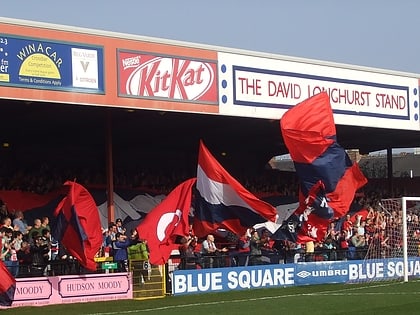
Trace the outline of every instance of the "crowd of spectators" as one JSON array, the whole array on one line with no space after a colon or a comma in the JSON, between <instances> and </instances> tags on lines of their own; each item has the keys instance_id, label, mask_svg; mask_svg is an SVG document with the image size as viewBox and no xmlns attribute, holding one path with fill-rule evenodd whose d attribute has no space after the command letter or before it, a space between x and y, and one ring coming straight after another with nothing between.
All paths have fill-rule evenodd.
<instances>
[{"instance_id":1,"label":"crowd of spectators","mask_svg":"<svg viewBox=\"0 0 420 315\"><path fill-rule=\"evenodd\" d=\"M36 218L32 225L28 225L24 217L23 212L19 211L13 214L8 212L4 203L1 207L0 233L1 249L1 259L14 277L33 277L72 274L89 273L90 271L84 269L75 258L71 256L64 246L57 241L52 234L48 217ZM128 272L128 260L144 261L148 261L149 255L149 250L147 246L147 242L139 239L136 229L131 230L130 233L126 233L126 229L122 227L122 220L117 218L116 223L110 222L108 229L103 230L103 243L97 254L97 257L105 256L110 257L117 265L116 271L123 272Z\"/></svg>"},{"instance_id":2,"label":"crowd of spectators","mask_svg":"<svg viewBox=\"0 0 420 315\"><path fill-rule=\"evenodd\" d=\"M58 241L52 236L48 217L36 218L32 225L28 225L22 212L9 213L3 203L1 214L0 236L1 242L1 258L10 271L12 275L16 277L43 276L57 274L64 274L73 272L77 273L78 262L68 255L64 247L59 245Z\"/></svg>"},{"instance_id":3,"label":"crowd of spectators","mask_svg":"<svg viewBox=\"0 0 420 315\"><path fill-rule=\"evenodd\" d=\"M31 192L39 194L44 194L55 190L61 187L66 180L71 180L75 179L78 183L88 187L105 187L107 181L105 171L101 169L89 168L91 169L77 168L58 168L45 163L38 167L25 169L19 168L15 169L0 165L0 190L18 190ZM158 170L151 170L137 169L129 172L124 170L116 169L113 175L113 183L115 187L122 188L143 188L160 193L167 194L180 183L189 178L195 177L196 173L177 169L162 169ZM248 189L252 192L262 196L274 194L289 195L296 195L298 186L296 178L293 173L285 173L275 170L267 169L258 174L240 174L233 176Z\"/></svg>"},{"instance_id":4,"label":"crowd of spectators","mask_svg":"<svg viewBox=\"0 0 420 315\"><path fill-rule=\"evenodd\" d=\"M335 221L330 223L324 239L320 242L311 241L299 244L292 240L281 240L273 239L271 234L265 227L259 230L251 229L244 235L238 238L233 242L227 244L225 239L220 239L217 245L215 253L208 253L203 246L209 240L200 240L192 236L181 242L180 249L181 262L178 268L185 269L207 268L217 266L246 266L266 264L276 264L321 261L378 259L397 257L402 257L403 253L402 214L401 206L396 199L392 200L385 207L381 202L381 195L374 193L364 195L355 199L355 212ZM408 256L420 256L420 209L419 205L412 204L407 214ZM210 258L217 259L218 263L204 263ZM216 250L222 246L228 250Z\"/></svg>"},{"instance_id":5,"label":"crowd of spectators","mask_svg":"<svg viewBox=\"0 0 420 315\"><path fill-rule=\"evenodd\" d=\"M87 168L75 167L58 167L44 162L41 166L24 168L18 167L14 168L7 164L0 164L0 190L18 190L44 194L55 190L61 187L65 181L74 179L82 185L96 187L100 186L105 187L107 179L104 167L91 167ZM195 170L175 169L160 168L162 169L148 169L138 168L128 171L117 168L113 174L113 183L116 188L145 188L160 193L167 194L180 183L189 178L196 176ZM272 195L296 196L298 192L298 180L294 172L284 172L266 167L268 168L256 172L232 174L242 185L253 193L260 197ZM386 198L405 196L418 196L420 192L420 178L393 178L394 185L390 187L388 180L371 179L363 190L371 192L380 192L381 197Z\"/></svg>"},{"instance_id":6,"label":"crowd of spectators","mask_svg":"<svg viewBox=\"0 0 420 315\"><path fill-rule=\"evenodd\" d=\"M360 259L378 257L394 257L401 254L402 241L401 236L401 211L385 209L379 205L382 198L416 195L416 186L407 178L407 185L398 185L398 191L389 192L387 181L376 181L367 185L356 200L361 209L367 209L367 214L344 218L332 223L324 240L318 243L297 244L290 240L273 240L267 231L250 231L245 235L236 238L234 243L222 240L218 245L222 250L215 249L214 253L204 253L202 244L206 241L187 237L180 244L180 251L183 258L180 268L205 268L217 266L233 266L327 260ZM32 268L42 260L53 261L63 259L67 262L71 262L66 269L78 268L75 263L62 247L54 246L53 239L49 233L48 218L38 218L30 225L26 224L21 212L9 214L5 210L3 205L0 212L1 217L2 259L6 261L20 261L24 265L30 263ZM77 178L78 183L88 186L106 185L105 174L83 170L62 170L43 165L37 170L0 170L0 189L29 191L41 194L49 192L62 186L64 180ZM151 172L141 171L130 173L117 171L114 175L114 187L134 188L143 187L166 194L182 181L195 175L183 171ZM274 195L289 196L298 196L298 182L293 173L286 173L275 170L266 170L257 176L239 175L237 179L248 189L259 197ZM103 256L107 250L109 255L117 256L118 270L126 270L126 262L129 256L129 246L144 244L132 234L126 235L125 231L112 232L114 226L110 225L104 235ZM418 211L411 211L408 215L409 255L419 255L420 230L419 215ZM49 268L26 269L36 275L62 272ZM17 276L25 274L24 268L20 268ZM39 254L35 254L41 247L46 251Z\"/></svg>"}]
</instances>

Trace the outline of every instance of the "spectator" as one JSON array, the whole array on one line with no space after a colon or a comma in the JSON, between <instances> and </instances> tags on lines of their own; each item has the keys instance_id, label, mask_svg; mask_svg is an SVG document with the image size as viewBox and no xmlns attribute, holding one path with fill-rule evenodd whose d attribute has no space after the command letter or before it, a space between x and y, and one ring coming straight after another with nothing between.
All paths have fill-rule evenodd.
<instances>
[{"instance_id":1,"label":"spectator","mask_svg":"<svg viewBox=\"0 0 420 315\"><path fill-rule=\"evenodd\" d=\"M136 272L140 270L140 284L144 283L146 280L150 280L151 268L149 261L149 250L147 246L147 241L140 240L138 233L136 229L131 229L131 245L127 248L128 258L130 262L130 267L131 265L130 271L133 271L133 278L136 278Z\"/></svg>"},{"instance_id":2,"label":"spectator","mask_svg":"<svg viewBox=\"0 0 420 315\"><path fill-rule=\"evenodd\" d=\"M13 232L13 237L14 247L16 251L20 250L23 240L23 234L19 231L17 230Z\"/></svg>"},{"instance_id":3,"label":"spectator","mask_svg":"<svg viewBox=\"0 0 420 315\"><path fill-rule=\"evenodd\" d=\"M220 258L220 254L228 251L227 248L218 249L214 241L214 235L210 234L205 238L207 239L203 241L201 249L201 253L203 258L203 262L204 268L210 268L221 267L222 262Z\"/></svg>"},{"instance_id":4,"label":"spectator","mask_svg":"<svg viewBox=\"0 0 420 315\"><path fill-rule=\"evenodd\" d=\"M79 265L78 261L74 257L70 255L66 248L61 244L59 247L58 252L56 259L59 262L56 264L54 264L54 268L53 272L56 274L63 275L74 274L78 272L80 266Z\"/></svg>"},{"instance_id":5,"label":"spectator","mask_svg":"<svg viewBox=\"0 0 420 315\"><path fill-rule=\"evenodd\" d=\"M238 239L237 243L237 247L236 252L232 254L236 262L236 266L246 266L248 265L250 249L250 238L249 231L247 231Z\"/></svg>"},{"instance_id":6,"label":"spectator","mask_svg":"<svg viewBox=\"0 0 420 315\"><path fill-rule=\"evenodd\" d=\"M115 242L116 241L117 227L115 223L114 222L110 222L108 226L108 229L107 234L105 240L105 247L104 249L105 253L109 252L109 256L113 256L113 242Z\"/></svg>"},{"instance_id":7,"label":"spectator","mask_svg":"<svg viewBox=\"0 0 420 315\"><path fill-rule=\"evenodd\" d=\"M15 249L14 248L14 244L12 241L12 235L13 231L5 226L0 228L0 235L2 244L0 258L13 276L16 277L18 272L18 263Z\"/></svg>"},{"instance_id":8,"label":"spectator","mask_svg":"<svg viewBox=\"0 0 420 315\"><path fill-rule=\"evenodd\" d=\"M18 277L23 277L30 276L31 267L32 263L32 256L30 243L26 241L22 241L21 247L17 252L17 257L19 264L19 265Z\"/></svg>"},{"instance_id":9,"label":"spectator","mask_svg":"<svg viewBox=\"0 0 420 315\"><path fill-rule=\"evenodd\" d=\"M14 227L12 225L12 221L10 217L7 217L3 218L1 226L9 229L12 231L14 230Z\"/></svg>"},{"instance_id":10,"label":"spectator","mask_svg":"<svg viewBox=\"0 0 420 315\"><path fill-rule=\"evenodd\" d=\"M48 229L49 231L51 230L49 224L49 218L47 216L43 216L41 219L41 223L42 229Z\"/></svg>"},{"instance_id":11,"label":"spectator","mask_svg":"<svg viewBox=\"0 0 420 315\"><path fill-rule=\"evenodd\" d=\"M34 236L37 235L41 235L42 237L42 231L43 227L42 226L41 219L37 218L34 220L34 224L33 226L29 232L29 237L30 239L34 239ZM36 232L37 232L37 234L33 234Z\"/></svg>"},{"instance_id":12,"label":"spectator","mask_svg":"<svg viewBox=\"0 0 420 315\"><path fill-rule=\"evenodd\" d=\"M28 226L28 225L24 219L24 215L22 211L17 211L15 214L15 218L13 221L13 226L17 227L17 230L21 232L24 236L28 235L29 231L31 230L32 226Z\"/></svg>"},{"instance_id":13,"label":"spectator","mask_svg":"<svg viewBox=\"0 0 420 315\"><path fill-rule=\"evenodd\" d=\"M348 234L346 230L342 230L339 239L339 247L340 251L339 252L338 259L343 260L347 260L348 256L349 244L347 234L348 236Z\"/></svg>"},{"instance_id":14,"label":"spectator","mask_svg":"<svg viewBox=\"0 0 420 315\"><path fill-rule=\"evenodd\" d=\"M337 254L338 244L338 240L331 237L327 237L324 243L324 245L328 256L328 260L333 261L337 260L338 256Z\"/></svg>"},{"instance_id":15,"label":"spectator","mask_svg":"<svg viewBox=\"0 0 420 315\"><path fill-rule=\"evenodd\" d=\"M262 243L261 250L262 256L261 258L262 262L266 263L267 264L278 264L280 259L280 258L277 252L278 251L273 248L274 243L274 239L273 241L270 236L270 232L266 229L263 229L261 237L261 245Z\"/></svg>"},{"instance_id":16,"label":"spectator","mask_svg":"<svg viewBox=\"0 0 420 315\"><path fill-rule=\"evenodd\" d=\"M285 240L283 241L284 255L284 263L294 263L295 259L295 255L297 254L297 244L294 242L290 240Z\"/></svg>"},{"instance_id":17,"label":"spectator","mask_svg":"<svg viewBox=\"0 0 420 315\"><path fill-rule=\"evenodd\" d=\"M314 261L315 251L315 245L314 241L307 241L305 244L305 260L306 262L310 262Z\"/></svg>"},{"instance_id":18,"label":"spectator","mask_svg":"<svg viewBox=\"0 0 420 315\"><path fill-rule=\"evenodd\" d=\"M122 225L123 222L121 218L117 218L115 223L116 223L117 232L122 233L120 234L125 234L126 232L126 230Z\"/></svg>"},{"instance_id":19,"label":"spectator","mask_svg":"<svg viewBox=\"0 0 420 315\"><path fill-rule=\"evenodd\" d=\"M45 228L42 231L42 235L44 242L44 243L48 245L49 252L48 253L49 260L52 260L51 245L51 243L53 238L49 229Z\"/></svg>"},{"instance_id":20,"label":"spectator","mask_svg":"<svg viewBox=\"0 0 420 315\"><path fill-rule=\"evenodd\" d=\"M190 236L186 237L182 237L180 247L179 245L179 250L181 258L181 262L179 266L180 269L196 269L197 262L197 258L195 250L197 245L198 238L195 236Z\"/></svg>"},{"instance_id":21,"label":"spectator","mask_svg":"<svg viewBox=\"0 0 420 315\"><path fill-rule=\"evenodd\" d=\"M118 267L117 268L118 272L127 272L128 270L128 253L127 249L132 243L130 239L124 234L118 232L116 235L116 239L113 243L113 256L114 262L116 262Z\"/></svg>"},{"instance_id":22,"label":"spectator","mask_svg":"<svg viewBox=\"0 0 420 315\"><path fill-rule=\"evenodd\" d=\"M366 245L365 236L361 234L360 235L357 228L356 231L352 237L351 238L352 247L351 245L349 248L354 248L354 254L350 253L349 252L350 258L351 259L358 259L363 260L365 257L365 249Z\"/></svg>"},{"instance_id":23,"label":"spectator","mask_svg":"<svg viewBox=\"0 0 420 315\"><path fill-rule=\"evenodd\" d=\"M48 245L42 235L37 235L34 239L34 244L32 245L30 250L32 255L32 260L31 273L35 276L39 276L46 275L47 271L47 266L49 259L49 249Z\"/></svg>"},{"instance_id":24,"label":"spectator","mask_svg":"<svg viewBox=\"0 0 420 315\"><path fill-rule=\"evenodd\" d=\"M250 250L249 263L247 263L251 266L256 265L261 265L262 261L261 257L262 255L261 248L263 244L262 243L259 235L257 230L253 230L251 233L250 244Z\"/></svg>"},{"instance_id":25,"label":"spectator","mask_svg":"<svg viewBox=\"0 0 420 315\"><path fill-rule=\"evenodd\" d=\"M334 241L338 240L340 233L339 229L337 229L336 224L336 222L330 222L329 226L327 231L326 238L331 237Z\"/></svg>"},{"instance_id":26,"label":"spectator","mask_svg":"<svg viewBox=\"0 0 420 315\"><path fill-rule=\"evenodd\" d=\"M342 230L348 231L346 232L348 233L352 233L353 231L353 222L352 222L350 214L347 214L343 223ZM348 235L350 238L352 234L348 234Z\"/></svg>"},{"instance_id":27,"label":"spectator","mask_svg":"<svg viewBox=\"0 0 420 315\"><path fill-rule=\"evenodd\" d=\"M0 198L0 222L2 222L2 221L5 217L9 217L9 212L7 208L7 206Z\"/></svg>"}]
</instances>

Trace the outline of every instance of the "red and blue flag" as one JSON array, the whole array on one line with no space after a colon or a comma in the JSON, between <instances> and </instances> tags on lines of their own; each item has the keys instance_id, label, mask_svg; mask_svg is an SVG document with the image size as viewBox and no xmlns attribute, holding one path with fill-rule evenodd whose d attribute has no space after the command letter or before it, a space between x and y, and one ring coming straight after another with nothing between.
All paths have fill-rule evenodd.
<instances>
[{"instance_id":1,"label":"red and blue flag","mask_svg":"<svg viewBox=\"0 0 420 315\"><path fill-rule=\"evenodd\" d=\"M256 224L271 221L276 222L277 214L276 208L264 201L259 199L245 188L223 168L206 147L202 141L200 141L199 155L198 160L196 194L195 198L193 227L195 235L202 237L219 229L223 228L238 235L243 235L247 229L252 227Z\"/></svg>"},{"instance_id":2,"label":"red and blue flag","mask_svg":"<svg viewBox=\"0 0 420 315\"><path fill-rule=\"evenodd\" d=\"M0 305L3 306L11 306L13 302L16 288L16 281L7 268L2 260L0 258Z\"/></svg>"},{"instance_id":3,"label":"red and blue flag","mask_svg":"<svg viewBox=\"0 0 420 315\"><path fill-rule=\"evenodd\" d=\"M67 181L63 184L68 188L68 194L62 200L56 208L54 214L56 218L56 225L54 235L58 241L62 244L70 255L76 258L82 266L89 270L96 271L96 263L94 259L101 246L103 241L100 218L96 204L90 193L81 185L75 182Z\"/></svg>"},{"instance_id":4,"label":"red and blue flag","mask_svg":"<svg viewBox=\"0 0 420 315\"><path fill-rule=\"evenodd\" d=\"M296 105L284 114L280 122L282 135L286 146L294 163L300 186L299 207L295 213L304 217L305 221L301 230L298 234L298 239L322 240L330 221L341 217L348 212L357 190L367 183L367 180L359 168L357 163L353 163L343 148L337 143L336 130L328 93L322 92Z\"/></svg>"}]
</instances>

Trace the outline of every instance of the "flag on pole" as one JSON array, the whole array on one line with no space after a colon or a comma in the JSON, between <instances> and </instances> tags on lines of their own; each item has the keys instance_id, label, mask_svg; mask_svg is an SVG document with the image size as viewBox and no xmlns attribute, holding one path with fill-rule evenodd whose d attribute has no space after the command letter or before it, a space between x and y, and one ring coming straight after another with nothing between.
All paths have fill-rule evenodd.
<instances>
[{"instance_id":1,"label":"flag on pole","mask_svg":"<svg viewBox=\"0 0 420 315\"><path fill-rule=\"evenodd\" d=\"M56 208L54 214L57 220L53 234L58 241L64 246L68 253L77 259L82 266L89 270L96 271L96 264L94 258L101 246L103 241L102 237L101 224L98 210L94 200L89 192L81 185L75 182L68 181L63 185L68 187L68 194L62 200Z\"/></svg>"},{"instance_id":2,"label":"flag on pole","mask_svg":"<svg viewBox=\"0 0 420 315\"><path fill-rule=\"evenodd\" d=\"M13 302L16 288L16 281L7 268L2 260L0 258L0 305L3 306L11 306Z\"/></svg>"},{"instance_id":3,"label":"flag on pole","mask_svg":"<svg viewBox=\"0 0 420 315\"><path fill-rule=\"evenodd\" d=\"M213 232L219 228L224 228L238 235L242 235L247 229L252 227L256 224L268 221L276 221L277 213L276 208L264 201L259 199L245 188L222 167L205 146L202 140L200 141L197 175L197 190L195 198L195 205L193 229L197 236L202 237Z\"/></svg>"},{"instance_id":4,"label":"flag on pole","mask_svg":"<svg viewBox=\"0 0 420 315\"><path fill-rule=\"evenodd\" d=\"M178 185L162 202L149 212L144 220L138 225L137 230L140 238L146 240L150 251L149 259L151 264L160 265L165 264L170 256L172 250L177 249L179 245L175 243L178 236L187 236L189 232L189 222L188 218L190 213L192 194L192 188L197 179L193 178Z\"/></svg>"},{"instance_id":5,"label":"flag on pole","mask_svg":"<svg viewBox=\"0 0 420 315\"><path fill-rule=\"evenodd\" d=\"M283 139L293 161L300 184L299 207L295 213L305 218L305 222L298 236L321 241L328 225L331 220L339 218L347 213L357 190L367 183L367 180L359 168L357 163L352 162L344 149L337 143L335 126L333 114L328 94L322 92L296 105L285 113L280 122Z\"/></svg>"}]
</instances>

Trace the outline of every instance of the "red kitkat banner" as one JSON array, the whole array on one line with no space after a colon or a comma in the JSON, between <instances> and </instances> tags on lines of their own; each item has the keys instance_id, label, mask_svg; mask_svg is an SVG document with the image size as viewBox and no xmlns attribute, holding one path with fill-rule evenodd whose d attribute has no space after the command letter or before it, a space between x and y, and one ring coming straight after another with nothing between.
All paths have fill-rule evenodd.
<instances>
[{"instance_id":1,"label":"red kitkat banner","mask_svg":"<svg viewBox=\"0 0 420 315\"><path fill-rule=\"evenodd\" d=\"M120 97L128 97L154 99L213 104L218 104L217 81L217 61L212 61L172 56L164 56L140 53L141 52L127 52L119 50L117 59L118 63L118 93Z\"/></svg>"}]
</instances>

